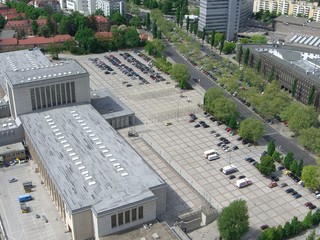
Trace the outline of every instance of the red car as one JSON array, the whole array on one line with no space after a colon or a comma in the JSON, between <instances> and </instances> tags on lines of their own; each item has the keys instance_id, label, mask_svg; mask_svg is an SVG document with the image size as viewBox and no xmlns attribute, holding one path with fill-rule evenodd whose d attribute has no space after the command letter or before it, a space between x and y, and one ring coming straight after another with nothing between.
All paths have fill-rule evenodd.
<instances>
[{"instance_id":1,"label":"red car","mask_svg":"<svg viewBox=\"0 0 320 240\"><path fill-rule=\"evenodd\" d=\"M307 202L304 204L306 207L310 207L308 206L314 205L310 202Z\"/></svg>"},{"instance_id":2,"label":"red car","mask_svg":"<svg viewBox=\"0 0 320 240\"><path fill-rule=\"evenodd\" d=\"M194 119L190 119L189 122L190 123L195 122L195 120Z\"/></svg>"},{"instance_id":3,"label":"red car","mask_svg":"<svg viewBox=\"0 0 320 240\"><path fill-rule=\"evenodd\" d=\"M232 130L229 126L227 129L226 127L226 131L229 132Z\"/></svg>"}]
</instances>

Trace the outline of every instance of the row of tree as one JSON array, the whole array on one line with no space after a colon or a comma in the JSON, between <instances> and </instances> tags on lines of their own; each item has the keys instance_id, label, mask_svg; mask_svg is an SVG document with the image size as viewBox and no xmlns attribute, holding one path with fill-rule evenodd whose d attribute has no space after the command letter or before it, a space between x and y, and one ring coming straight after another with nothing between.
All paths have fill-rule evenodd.
<instances>
[{"instance_id":1,"label":"row of tree","mask_svg":"<svg viewBox=\"0 0 320 240\"><path fill-rule=\"evenodd\" d=\"M259 240L281 240L285 238L289 238L297 235L303 231L311 228L320 224L320 212L316 212L312 213L311 210L305 217L302 222L297 219L299 218L295 217L290 221L292 222L286 222L284 226L279 225L278 227L274 227L267 229L261 233L261 234L258 239Z\"/></svg>"}]
</instances>

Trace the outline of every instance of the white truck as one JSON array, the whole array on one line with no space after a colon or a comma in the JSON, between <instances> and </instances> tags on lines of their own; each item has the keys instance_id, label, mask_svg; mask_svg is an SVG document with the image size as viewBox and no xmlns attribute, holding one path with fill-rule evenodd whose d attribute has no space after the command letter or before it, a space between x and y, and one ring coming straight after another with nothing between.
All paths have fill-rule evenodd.
<instances>
[{"instance_id":1,"label":"white truck","mask_svg":"<svg viewBox=\"0 0 320 240\"><path fill-rule=\"evenodd\" d=\"M203 153L204 158L206 158L207 159L209 155L218 154L216 150L212 149L208 150Z\"/></svg>"},{"instance_id":2,"label":"white truck","mask_svg":"<svg viewBox=\"0 0 320 240\"><path fill-rule=\"evenodd\" d=\"M247 178L244 178L236 181L236 185L238 188L242 188L248 186L252 184L252 181L251 180Z\"/></svg>"},{"instance_id":3,"label":"white truck","mask_svg":"<svg viewBox=\"0 0 320 240\"><path fill-rule=\"evenodd\" d=\"M221 158L220 157L219 154L215 153L210 155L206 158L210 161L216 160Z\"/></svg>"},{"instance_id":4,"label":"white truck","mask_svg":"<svg viewBox=\"0 0 320 240\"><path fill-rule=\"evenodd\" d=\"M226 175L228 175L234 173L238 171L237 167L233 165L230 165L226 166L222 168L222 172Z\"/></svg>"}]
</instances>

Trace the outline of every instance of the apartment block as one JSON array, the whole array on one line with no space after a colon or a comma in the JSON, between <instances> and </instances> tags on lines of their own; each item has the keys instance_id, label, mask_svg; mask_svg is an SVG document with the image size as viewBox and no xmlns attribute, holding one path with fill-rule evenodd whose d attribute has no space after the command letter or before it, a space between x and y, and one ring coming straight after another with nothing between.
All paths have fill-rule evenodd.
<instances>
[{"instance_id":1,"label":"apartment block","mask_svg":"<svg viewBox=\"0 0 320 240\"><path fill-rule=\"evenodd\" d=\"M238 0L234 1L228 0L206 0L200 2L199 30L202 31L205 27L206 31L210 31L214 30L217 32L222 32L225 34L226 40L234 40L239 29L241 27L245 25L248 18L251 16L253 7L253 0Z\"/></svg>"}]
</instances>

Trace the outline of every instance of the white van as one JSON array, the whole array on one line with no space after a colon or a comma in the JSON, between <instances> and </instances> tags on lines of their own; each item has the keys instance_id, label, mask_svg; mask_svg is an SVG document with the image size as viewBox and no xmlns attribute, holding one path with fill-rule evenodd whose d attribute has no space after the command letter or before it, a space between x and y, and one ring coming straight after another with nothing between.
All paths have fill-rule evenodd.
<instances>
[{"instance_id":1,"label":"white van","mask_svg":"<svg viewBox=\"0 0 320 240\"><path fill-rule=\"evenodd\" d=\"M238 188L242 188L248 186L252 184L252 181L251 180L247 178L244 178L236 181L236 185Z\"/></svg>"},{"instance_id":2,"label":"white van","mask_svg":"<svg viewBox=\"0 0 320 240\"><path fill-rule=\"evenodd\" d=\"M217 151L213 149L212 149L205 151L203 154L204 158L208 158L208 156L213 154L217 154Z\"/></svg>"},{"instance_id":3,"label":"white van","mask_svg":"<svg viewBox=\"0 0 320 240\"><path fill-rule=\"evenodd\" d=\"M230 166L226 166L222 168L222 172L226 175L234 173L238 171L237 167L233 165L228 165Z\"/></svg>"},{"instance_id":4,"label":"white van","mask_svg":"<svg viewBox=\"0 0 320 240\"><path fill-rule=\"evenodd\" d=\"M206 158L210 161L211 161L219 159L220 157L216 152L215 154L210 155Z\"/></svg>"}]
</instances>

